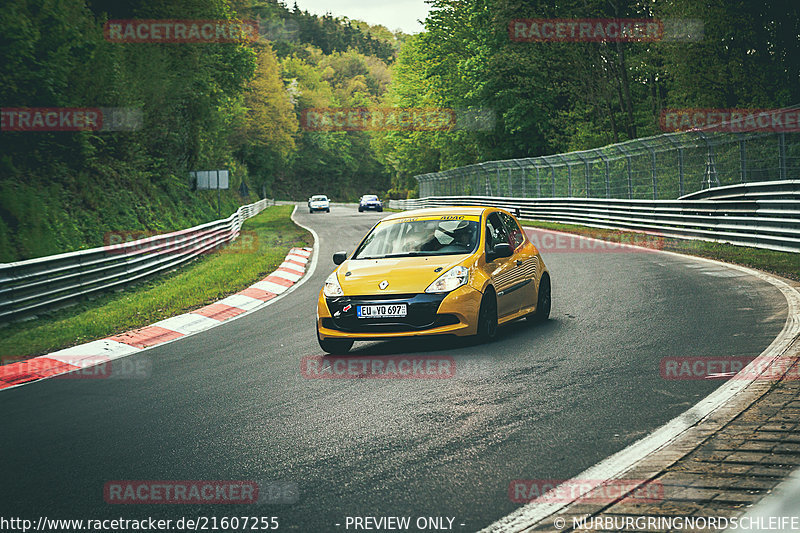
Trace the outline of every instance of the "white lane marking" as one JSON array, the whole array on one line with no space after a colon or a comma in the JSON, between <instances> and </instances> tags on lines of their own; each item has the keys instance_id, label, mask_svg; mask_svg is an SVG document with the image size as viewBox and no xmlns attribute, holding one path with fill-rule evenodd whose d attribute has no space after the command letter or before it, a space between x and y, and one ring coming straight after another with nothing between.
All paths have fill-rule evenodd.
<instances>
[{"instance_id":1,"label":"white lane marking","mask_svg":"<svg viewBox=\"0 0 800 533\"><path fill-rule=\"evenodd\" d=\"M152 325L179 332L186 335L207 329L218 322L211 318L190 312L163 320Z\"/></svg>"},{"instance_id":2,"label":"white lane marking","mask_svg":"<svg viewBox=\"0 0 800 533\"><path fill-rule=\"evenodd\" d=\"M641 460L677 439L682 434L744 391L760 374L757 369L765 373L769 363L784 353L800 333L800 292L783 281L768 274L756 271L749 268L700 257L688 256L674 252L658 250L658 252L682 259L689 259L710 266L730 268L766 281L779 289L787 301L788 313L783 329L768 347L755 360L740 371L749 378L731 379L685 412L654 431L649 435L575 476L574 480L596 480L610 480L618 478L634 467ZM574 497L569 501L546 503L531 502L484 528L480 533L514 532L521 531L560 511L587 493L591 483L586 483L587 490L571 493ZM585 486L575 482L572 486Z\"/></svg>"},{"instance_id":3,"label":"white lane marking","mask_svg":"<svg viewBox=\"0 0 800 533\"><path fill-rule=\"evenodd\" d=\"M261 306L265 301L240 294L233 294L215 303L217 303L246 310L254 309Z\"/></svg>"},{"instance_id":4,"label":"white lane marking","mask_svg":"<svg viewBox=\"0 0 800 533\"><path fill-rule=\"evenodd\" d=\"M98 356L110 359L114 359L126 356L135 353L141 352L143 349L108 339L100 339L91 342L61 350L42 356L49 359L53 359L70 364L77 360L76 357L85 359Z\"/></svg>"},{"instance_id":5,"label":"white lane marking","mask_svg":"<svg viewBox=\"0 0 800 533\"><path fill-rule=\"evenodd\" d=\"M308 231L311 233L314 240L314 245L310 250L306 249L311 255L310 266L307 265L307 270L306 275L291 287L288 293L296 289L307 281L312 276L316 269L319 257L320 240L318 235L314 229L301 223L294 218L297 212L297 205L295 205L291 218L295 224ZM308 261L306 258L306 264Z\"/></svg>"},{"instance_id":6,"label":"white lane marking","mask_svg":"<svg viewBox=\"0 0 800 533\"><path fill-rule=\"evenodd\" d=\"M264 280L251 285L251 287L259 289L276 294L281 294L287 291L288 287L269 281Z\"/></svg>"},{"instance_id":7,"label":"white lane marking","mask_svg":"<svg viewBox=\"0 0 800 533\"><path fill-rule=\"evenodd\" d=\"M700 272L706 275L717 277L741 277L745 275L744 273L730 272L715 270L701 270Z\"/></svg>"},{"instance_id":8,"label":"white lane marking","mask_svg":"<svg viewBox=\"0 0 800 533\"><path fill-rule=\"evenodd\" d=\"M298 281L302 276L302 274L298 274L280 271L275 271L270 275L279 277L285 279L289 281L294 282Z\"/></svg>"},{"instance_id":9,"label":"white lane marking","mask_svg":"<svg viewBox=\"0 0 800 533\"><path fill-rule=\"evenodd\" d=\"M279 267L280 268L287 269L302 275L305 271L304 267L301 267L295 264L287 262L283 262Z\"/></svg>"},{"instance_id":10,"label":"white lane marking","mask_svg":"<svg viewBox=\"0 0 800 533\"><path fill-rule=\"evenodd\" d=\"M306 257L295 254L290 254L285 258L288 260L293 260L298 262L305 263L304 264L308 262L308 258Z\"/></svg>"}]
</instances>

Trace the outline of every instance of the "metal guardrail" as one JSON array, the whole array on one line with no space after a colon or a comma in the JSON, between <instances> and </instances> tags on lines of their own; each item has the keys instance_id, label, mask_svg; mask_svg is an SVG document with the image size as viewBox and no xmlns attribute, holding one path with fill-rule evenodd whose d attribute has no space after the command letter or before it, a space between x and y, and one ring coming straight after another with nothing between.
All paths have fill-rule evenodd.
<instances>
[{"instance_id":1,"label":"metal guardrail","mask_svg":"<svg viewBox=\"0 0 800 533\"><path fill-rule=\"evenodd\" d=\"M589 150L536 157L485 162L417 176L420 197L443 196L475 196L547 198L563 197L649 199L674 199L696 191L719 186L787 179L800 173L800 132L762 131L732 132L701 130L692 130L632 140Z\"/></svg>"},{"instance_id":2,"label":"metal guardrail","mask_svg":"<svg viewBox=\"0 0 800 533\"><path fill-rule=\"evenodd\" d=\"M275 202L265 199L241 207L229 217L183 230L153 236L133 241L16 262L0 264L0 322L6 322L12 319L64 305L82 296L116 288L155 274L173 269L189 262L197 257L237 238L244 220L256 215Z\"/></svg>"},{"instance_id":3,"label":"metal guardrail","mask_svg":"<svg viewBox=\"0 0 800 533\"><path fill-rule=\"evenodd\" d=\"M464 205L483 205L500 207L513 211L519 208L521 218L576 224L595 227L632 230L671 237L706 240L780 251L800 252L800 180L783 180L772 182L742 184L715 188L690 195L676 200L648 200L561 198L543 198L539 199L504 197L470 196L437 196L407 200L390 200L389 208L404 210L425 207Z\"/></svg>"}]
</instances>

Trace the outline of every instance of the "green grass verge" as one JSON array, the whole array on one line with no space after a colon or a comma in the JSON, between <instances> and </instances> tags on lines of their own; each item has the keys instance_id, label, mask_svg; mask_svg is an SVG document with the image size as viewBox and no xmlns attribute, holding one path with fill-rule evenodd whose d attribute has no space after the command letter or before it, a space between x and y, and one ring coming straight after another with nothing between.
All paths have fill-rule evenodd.
<instances>
[{"instance_id":1,"label":"green grass verge","mask_svg":"<svg viewBox=\"0 0 800 533\"><path fill-rule=\"evenodd\" d=\"M784 252L720 243L697 240L666 238L660 238L659 247L664 250L713 259L749 267L778 275L793 280L800 281L800 253ZM596 228L576 225L542 221L526 221L519 221L525 226L562 231L620 243L642 241L641 233L620 230Z\"/></svg>"},{"instance_id":2,"label":"green grass verge","mask_svg":"<svg viewBox=\"0 0 800 533\"><path fill-rule=\"evenodd\" d=\"M289 249L295 247L310 246L314 241L307 231L295 225L290 218L293 206L273 206L243 224L243 236L229 247L203 257L174 271L145 282L125 288L122 292L109 294L27 321L10 324L0 330L0 355L5 358L39 355L70 346L87 342L130 330L207 305L247 287L266 276L282 263Z\"/></svg>"}]
</instances>

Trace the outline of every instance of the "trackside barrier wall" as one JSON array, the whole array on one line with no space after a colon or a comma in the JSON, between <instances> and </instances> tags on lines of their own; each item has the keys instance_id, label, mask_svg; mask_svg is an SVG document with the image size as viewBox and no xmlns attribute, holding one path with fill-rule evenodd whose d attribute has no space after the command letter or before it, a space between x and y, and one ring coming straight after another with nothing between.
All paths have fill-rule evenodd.
<instances>
[{"instance_id":1,"label":"trackside barrier wall","mask_svg":"<svg viewBox=\"0 0 800 533\"><path fill-rule=\"evenodd\" d=\"M233 241L239 236L242 223L262 211L275 201L265 199L241 207L229 217L186 229L128 242L16 262L0 264L0 322L6 322L16 318L64 305L79 297L120 287L149 276L176 268L217 247Z\"/></svg>"},{"instance_id":2,"label":"trackside barrier wall","mask_svg":"<svg viewBox=\"0 0 800 533\"><path fill-rule=\"evenodd\" d=\"M650 200L571 198L528 198L477 196L433 196L417 199L389 201L389 208L406 210L426 207L464 205L482 205L499 207L512 211L520 209L521 218L652 233L664 236L712 241L781 251L800 252L800 180L782 180L759 183L750 183L719 187L697 192L675 200Z\"/></svg>"},{"instance_id":3,"label":"trackside barrier wall","mask_svg":"<svg viewBox=\"0 0 800 533\"><path fill-rule=\"evenodd\" d=\"M419 197L460 196L520 197L533 198L579 198L674 199L690 193L719 186L791 179L800 172L800 131L717 131L707 128L631 140L599 148L537 157L491 161L415 176L419 186ZM786 109L797 111L798 107Z\"/></svg>"}]
</instances>

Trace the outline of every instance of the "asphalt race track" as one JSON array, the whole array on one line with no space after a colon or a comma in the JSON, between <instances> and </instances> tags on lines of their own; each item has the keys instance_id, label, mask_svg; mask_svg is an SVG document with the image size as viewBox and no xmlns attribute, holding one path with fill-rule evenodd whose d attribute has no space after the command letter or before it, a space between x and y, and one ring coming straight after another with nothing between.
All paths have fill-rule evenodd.
<instances>
[{"instance_id":1,"label":"asphalt race track","mask_svg":"<svg viewBox=\"0 0 800 533\"><path fill-rule=\"evenodd\" d=\"M671 255L651 253L542 252L553 277L553 311L548 323L531 326L522 321L500 329L498 340L482 347L452 340L356 343L354 355L412 354L454 356L457 371L452 379L365 379L333 380L305 379L299 370L302 356L321 354L314 333L315 303L321 284L334 267L331 257L335 250L350 250L382 214L335 206L329 214L298 211L297 219L320 234L320 254L316 271L302 286L271 306L205 332L131 356L151 362L152 371L137 379L51 379L0 393L3 419L0 434L0 516L64 518L278 516L281 531L345 531L346 516L454 517L453 531L476 531L521 506L509 500L508 487L513 479L566 479L618 451L689 408L722 382L713 380L671 381L661 378L658 362L665 357L758 355L782 329L787 308L779 290L746 274ZM299 484L299 502L279 505L110 505L103 498L104 483L115 480L284 480Z\"/></svg>"}]
</instances>

